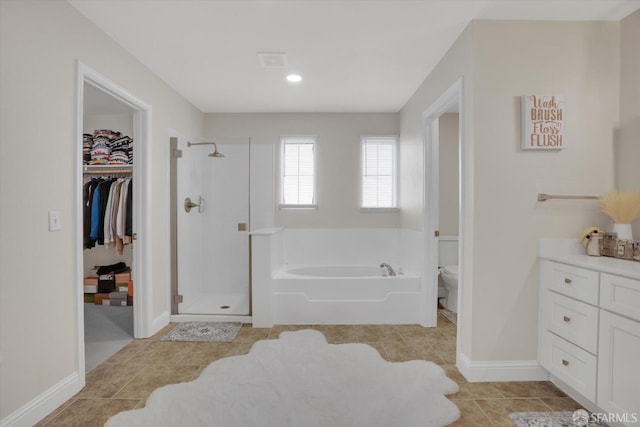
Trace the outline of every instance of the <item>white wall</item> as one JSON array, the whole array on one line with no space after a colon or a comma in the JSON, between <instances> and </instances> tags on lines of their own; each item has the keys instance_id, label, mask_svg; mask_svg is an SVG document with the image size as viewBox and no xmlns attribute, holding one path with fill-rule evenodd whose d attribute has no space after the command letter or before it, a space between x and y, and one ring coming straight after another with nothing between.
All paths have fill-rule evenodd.
<instances>
[{"instance_id":1,"label":"white wall","mask_svg":"<svg viewBox=\"0 0 640 427\"><path fill-rule=\"evenodd\" d=\"M464 80L463 130L465 206L463 253L462 326L460 333L460 350L470 361L536 360L538 271L537 240L543 237L574 238L588 225L607 226L607 220L590 201L554 201L543 204L536 201L537 192L560 194L601 194L613 186L613 137L619 111L619 24L611 22L579 23L557 22L473 21L401 111L403 175L401 226L420 229L423 215L420 197L423 191L420 153L423 128L421 114L461 75ZM533 92L564 93L568 102L566 138L568 147L560 152L528 152L520 150L520 95Z\"/></svg>"},{"instance_id":2,"label":"white wall","mask_svg":"<svg viewBox=\"0 0 640 427\"><path fill-rule=\"evenodd\" d=\"M123 136L128 136L133 138L133 114L92 114L90 115L84 115L83 126L83 132L92 134L94 130L104 129L108 129L121 132Z\"/></svg>"},{"instance_id":3,"label":"white wall","mask_svg":"<svg viewBox=\"0 0 640 427\"><path fill-rule=\"evenodd\" d=\"M203 115L63 0L38 1L0 1L0 92L0 234L0 352L0 416L2 420L76 372L78 361L76 347L77 325L76 254L82 248L76 240L76 222L82 220L75 217L77 154L79 143L76 139L76 90L77 60L81 61L153 107L150 155L150 211L155 214L149 219L152 235L139 237L152 240L150 291L152 295L151 319L170 311L169 294L169 145L167 131L170 127L191 135L201 135ZM47 210L61 211L62 231L48 233Z\"/></svg>"},{"instance_id":4,"label":"white wall","mask_svg":"<svg viewBox=\"0 0 640 427\"><path fill-rule=\"evenodd\" d=\"M359 207L360 134L399 134L398 113L307 113L289 114L265 113L263 114L205 114L205 137L222 143L240 137L251 137L251 142L257 144L279 144L281 135L302 134L318 136L317 151L317 186L318 210L281 210L276 207L275 220L276 226L306 228L397 227L399 218L399 213L361 213ZM276 172L276 206L279 202L279 178ZM279 148L275 154L279 158ZM280 164L276 162L277 172Z\"/></svg>"},{"instance_id":5,"label":"white wall","mask_svg":"<svg viewBox=\"0 0 640 427\"><path fill-rule=\"evenodd\" d=\"M435 101L461 77L463 78L463 92L465 103L462 111L464 135L463 148L467 157L465 168L465 183L467 190L463 196L467 209L464 226L467 240L463 243L464 263L460 267L469 285L463 288L459 298L463 298L466 291L466 298L471 299L473 284L473 255L471 243L473 239L473 183L472 179L473 163L473 85L472 50L473 22L460 36L426 79L404 106L400 113L401 129L400 157L401 185L401 228L422 231L424 219L424 155L423 146L424 126L422 115ZM473 324L469 322L462 322L459 331L460 349L465 354L469 353ZM463 307L464 313L459 313L460 318L471 315L472 306Z\"/></svg>"},{"instance_id":6,"label":"white wall","mask_svg":"<svg viewBox=\"0 0 640 427\"><path fill-rule=\"evenodd\" d=\"M459 113L445 113L439 117L439 226L440 236L458 236L459 223L459 163Z\"/></svg>"},{"instance_id":7,"label":"white wall","mask_svg":"<svg viewBox=\"0 0 640 427\"><path fill-rule=\"evenodd\" d=\"M423 216L424 200L424 153L423 149L424 129L422 114L449 88L462 76L464 80L463 89L467 106L471 105L473 97L472 52L472 24L460 36L423 83L400 111L401 131L400 157L401 185L400 197L402 210L401 219L402 228L422 230L424 220ZM471 125L473 121L472 108L466 108L464 125L466 130L467 142L472 141L473 137Z\"/></svg>"},{"instance_id":8,"label":"white wall","mask_svg":"<svg viewBox=\"0 0 640 427\"><path fill-rule=\"evenodd\" d=\"M616 156L617 160L617 166L616 186L623 190L640 190L640 169L637 164L640 157L640 51L639 47L640 33L640 9L621 21L621 72L620 121ZM640 219L633 224L635 239L640 238Z\"/></svg>"},{"instance_id":9,"label":"white wall","mask_svg":"<svg viewBox=\"0 0 640 427\"><path fill-rule=\"evenodd\" d=\"M308 229L292 228L285 229L283 235L284 263L294 265L360 265L377 266L384 262L389 263L393 268L406 267L401 256L400 234L399 230L394 228L360 229L348 229L344 228L332 229L323 228L319 229Z\"/></svg>"},{"instance_id":10,"label":"white wall","mask_svg":"<svg viewBox=\"0 0 640 427\"><path fill-rule=\"evenodd\" d=\"M538 191L553 194L601 194L613 187L613 136L619 113L619 24L614 22L550 22L478 21L474 24L473 54L474 58L474 268L472 300L464 303L474 308L469 320L474 325L470 360L536 360L538 272L537 250L539 237L576 238L583 229L591 225L606 226L606 218L597 209L593 201L552 201L541 203L536 201ZM536 152L520 150L520 96L529 93L563 93L566 98L566 147L563 151Z\"/></svg>"}]
</instances>

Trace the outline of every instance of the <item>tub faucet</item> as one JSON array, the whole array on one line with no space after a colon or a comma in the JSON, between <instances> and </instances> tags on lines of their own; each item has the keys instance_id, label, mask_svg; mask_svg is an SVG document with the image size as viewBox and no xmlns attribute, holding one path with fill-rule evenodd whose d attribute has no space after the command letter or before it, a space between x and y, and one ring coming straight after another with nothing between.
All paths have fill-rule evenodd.
<instances>
[{"instance_id":1,"label":"tub faucet","mask_svg":"<svg viewBox=\"0 0 640 427\"><path fill-rule=\"evenodd\" d=\"M381 263L380 266L380 268L386 268L388 277L389 276L396 276L396 273L394 269L387 263Z\"/></svg>"}]
</instances>

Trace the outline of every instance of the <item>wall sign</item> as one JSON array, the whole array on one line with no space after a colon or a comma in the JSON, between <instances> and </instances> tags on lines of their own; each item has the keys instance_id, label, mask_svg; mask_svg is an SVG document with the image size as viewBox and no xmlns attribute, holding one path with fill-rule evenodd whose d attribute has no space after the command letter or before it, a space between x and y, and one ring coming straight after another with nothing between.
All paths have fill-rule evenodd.
<instances>
[{"instance_id":1,"label":"wall sign","mask_svg":"<svg viewBox=\"0 0 640 427\"><path fill-rule=\"evenodd\" d=\"M560 94L553 95L522 95L522 142L521 147L525 150L559 150L565 147L564 136L564 118L565 102L564 95Z\"/></svg>"}]
</instances>

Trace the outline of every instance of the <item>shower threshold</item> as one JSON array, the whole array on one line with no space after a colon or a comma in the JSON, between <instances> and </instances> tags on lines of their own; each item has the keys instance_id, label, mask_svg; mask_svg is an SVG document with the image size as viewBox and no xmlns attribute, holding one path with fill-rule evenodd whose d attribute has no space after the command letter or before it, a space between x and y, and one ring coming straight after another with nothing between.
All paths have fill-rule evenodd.
<instances>
[{"instance_id":1,"label":"shower threshold","mask_svg":"<svg viewBox=\"0 0 640 427\"><path fill-rule=\"evenodd\" d=\"M252 323L252 315L240 315L208 314L178 314L176 315L171 315L170 322L174 323L189 322L238 322L248 324Z\"/></svg>"},{"instance_id":2,"label":"shower threshold","mask_svg":"<svg viewBox=\"0 0 640 427\"><path fill-rule=\"evenodd\" d=\"M178 310L178 315L204 315L227 316L248 316L250 313L250 307L248 295L244 294L235 294L213 295L203 293L190 298L184 297L184 302L179 305Z\"/></svg>"}]
</instances>

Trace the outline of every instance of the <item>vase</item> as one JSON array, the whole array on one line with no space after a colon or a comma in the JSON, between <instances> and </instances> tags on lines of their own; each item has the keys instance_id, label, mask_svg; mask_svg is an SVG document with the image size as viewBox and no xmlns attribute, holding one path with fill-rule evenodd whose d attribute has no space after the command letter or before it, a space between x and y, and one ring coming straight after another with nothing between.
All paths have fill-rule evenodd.
<instances>
[{"instance_id":1,"label":"vase","mask_svg":"<svg viewBox=\"0 0 640 427\"><path fill-rule=\"evenodd\" d=\"M633 240L633 238L631 224L626 224L614 223L612 231L617 233L617 239L620 240Z\"/></svg>"}]
</instances>

